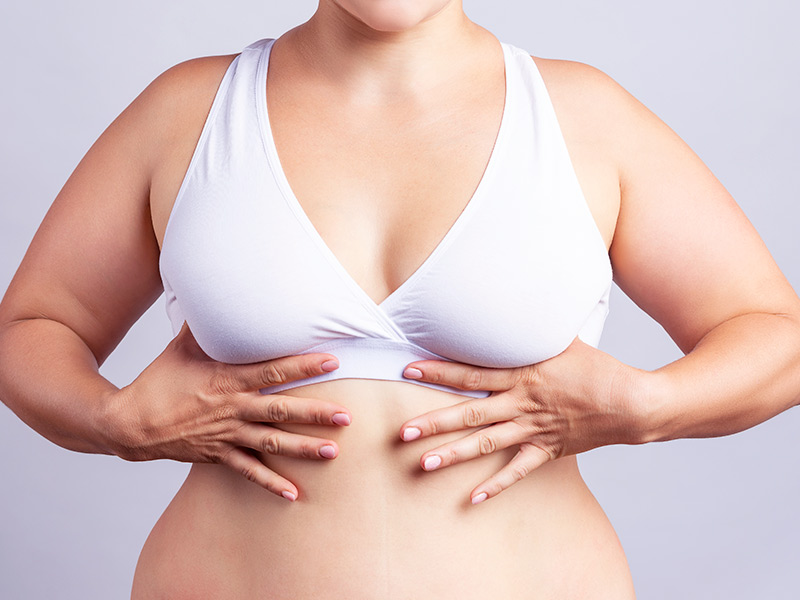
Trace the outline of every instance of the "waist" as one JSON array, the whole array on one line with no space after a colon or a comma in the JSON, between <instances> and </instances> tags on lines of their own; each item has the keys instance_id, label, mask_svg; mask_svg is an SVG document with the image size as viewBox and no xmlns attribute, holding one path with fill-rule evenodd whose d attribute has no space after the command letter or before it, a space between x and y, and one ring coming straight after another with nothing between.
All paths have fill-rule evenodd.
<instances>
[{"instance_id":1,"label":"waist","mask_svg":"<svg viewBox=\"0 0 800 600\"><path fill-rule=\"evenodd\" d=\"M407 442L400 439L400 427L406 421L433 411L473 400L468 397L407 382L372 379L340 378L291 388L275 393L284 396L328 400L347 407L352 417L352 423L346 427L305 423L268 423L272 427L290 433L336 442L340 451L335 459L308 459L260 452L256 454L265 465L297 486L300 495L294 504L279 498L262 498L273 495L234 473L219 484L237 487L240 493L239 503L250 499L273 510L291 509L292 505L303 507L336 505L340 511L347 505L361 503L366 506L374 502L395 503L408 507L410 503L431 501L454 512L471 507L470 494L474 487L498 471L513 458L519 447L515 445L432 471L424 471L419 464L423 453L472 434L488 426L468 427ZM555 473L562 484L567 476L583 485L574 456L544 464L503 494L509 496L518 494L513 488L527 488L526 494L537 493Z\"/></svg>"},{"instance_id":2,"label":"waist","mask_svg":"<svg viewBox=\"0 0 800 600\"><path fill-rule=\"evenodd\" d=\"M398 430L404 421L434 409L468 400L462 396L401 382L341 379L287 390L281 394L334 400L348 407L353 418L349 427L302 424L278 424L282 430L332 439L339 445L339 455L333 460L298 459L277 455L259 455L266 466L296 485L300 494L295 502L286 501L221 465L197 464L155 531L140 568L144 571L160 557L180 555L197 569L220 565L220 576L242 569L242 580L273 591L283 590L286 597L321 598L322 589L330 591L329 598L460 597L464 598L501 597L517 600L551 597L565 580L588 582L612 566L614 586L626 581L627 567L616 535L580 475L574 455L549 462L493 498L473 506L469 493L513 458L517 445L428 473L420 467L420 457L425 451L470 434L471 428L408 442L401 441ZM598 544L609 554L597 561ZM442 585L441 594L424 591ZM203 586L212 585L206 573Z\"/></svg>"},{"instance_id":3,"label":"waist","mask_svg":"<svg viewBox=\"0 0 800 600\"><path fill-rule=\"evenodd\" d=\"M470 399L408 383L370 380L341 379L284 390L283 395L335 400L349 408L353 422L347 427L290 423L275 424L284 431L335 440L340 450L336 459L306 459L259 453L259 458L271 470L292 482L300 492L296 501L289 502L251 482L224 466L203 464L194 466L185 487L211 504L227 507L212 518L222 520L224 530L258 532L304 546L302 540L333 548L359 546L366 555L390 553L397 560L408 551L406 538L414 539L418 551L450 548L453 552L486 547L499 554L524 543L525 537L548 530L550 539L578 534L589 515L598 522L607 520L580 475L574 455L548 462L493 498L473 506L470 492L508 463L519 449L516 445L432 471L424 471L419 464L423 453L478 430L473 427L406 442L400 440L399 427L411 417Z\"/></svg>"},{"instance_id":4,"label":"waist","mask_svg":"<svg viewBox=\"0 0 800 600\"><path fill-rule=\"evenodd\" d=\"M419 464L423 453L468 436L488 426L468 427L407 442L400 439L400 427L408 419L473 399L405 382L347 378L300 386L280 391L279 395L331 400L347 407L352 415L352 423L347 427L301 423L274 423L269 425L286 432L335 441L339 448L338 456L331 460L298 458L260 452L256 454L267 467L293 482L300 494L296 502L290 504L233 473L219 484L237 487L240 493L239 502L251 500L271 511L335 506L337 511L346 510L348 506L395 505L402 511L416 504L423 506L433 503L440 509L459 514L468 507L477 511L479 507L471 504L469 492L504 466L516 455L518 444L498 449L491 453L432 471L424 471ZM529 503L531 494L553 493L548 489L555 477L561 487L568 481L584 489L575 457L571 456L547 463L486 504L511 503L519 502L522 494Z\"/></svg>"}]
</instances>

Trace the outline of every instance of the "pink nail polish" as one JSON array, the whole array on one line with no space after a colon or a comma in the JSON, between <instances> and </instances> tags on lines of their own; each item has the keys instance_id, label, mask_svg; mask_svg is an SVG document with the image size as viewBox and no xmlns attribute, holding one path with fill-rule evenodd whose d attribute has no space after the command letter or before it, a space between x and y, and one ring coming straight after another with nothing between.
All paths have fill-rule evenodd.
<instances>
[{"instance_id":1,"label":"pink nail polish","mask_svg":"<svg viewBox=\"0 0 800 600\"><path fill-rule=\"evenodd\" d=\"M403 437L402 435L404 441L411 441L416 439L421 436L421 430L416 427L407 427L403 432Z\"/></svg>"},{"instance_id":2,"label":"pink nail polish","mask_svg":"<svg viewBox=\"0 0 800 600\"><path fill-rule=\"evenodd\" d=\"M404 370L404 377L411 379L418 379L422 377L422 372L418 369L413 367L409 367Z\"/></svg>"},{"instance_id":3,"label":"pink nail polish","mask_svg":"<svg viewBox=\"0 0 800 600\"><path fill-rule=\"evenodd\" d=\"M481 492L481 493L475 496L472 500L472 504L477 504L487 499L488 495L486 492Z\"/></svg>"},{"instance_id":4,"label":"pink nail polish","mask_svg":"<svg viewBox=\"0 0 800 600\"><path fill-rule=\"evenodd\" d=\"M442 463L442 459L437 455L432 455L425 459L424 466L425 470L432 470L438 467Z\"/></svg>"},{"instance_id":5,"label":"pink nail polish","mask_svg":"<svg viewBox=\"0 0 800 600\"><path fill-rule=\"evenodd\" d=\"M287 491L283 491L282 494L283 497L290 501L294 501L296 498L295 494L291 492Z\"/></svg>"},{"instance_id":6,"label":"pink nail polish","mask_svg":"<svg viewBox=\"0 0 800 600\"><path fill-rule=\"evenodd\" d=\"M337 361L333 360L328 360L324 362L323 362L321 366L324 371L329 372L333 371L339 367L339 363Z\"/></svg>"},{"instance_id":7,"label":"pink nail polish","mask_svg":"<svg viewBox=\"0 0 800 600\"><path fill-rule=\"evenodd\" d=\"M345 426L350 425L351 421L349 416L344 413L336 413L332 416L332 420L335 424Z\"/></svg>"}]
</instances>

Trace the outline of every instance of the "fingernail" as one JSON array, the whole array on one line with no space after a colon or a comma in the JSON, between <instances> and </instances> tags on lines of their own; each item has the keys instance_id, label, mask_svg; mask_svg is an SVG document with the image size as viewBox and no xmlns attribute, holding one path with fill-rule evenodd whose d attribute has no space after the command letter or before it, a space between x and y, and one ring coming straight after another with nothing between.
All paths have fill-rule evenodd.
<instances>
[{"instance_id":1,"label":"fingernail","mask_svg":"<svg viewBox=\"0 0 800 600\"><path fill-rule=\"evenodd\" d=\"M432 455L425 459L424 466L425 470L433 470L441 464L442 460L438 455Z\"/></svg>"},{"instance_id":2,"label":"fingernail","mask_svg":"<svg viewBox=\"0 0 800 600\"><path fill-rule=\"evenodd\" d=\"M349 425L351 422L350 418L347 414L343 413L335 413L332 417L333 422L338 425Z\"/></svg>"},{"instance_id":3,"label":"fingernail","mask_svg":"<svg viewBox=\"0 0 800 600\"><path fill-rule=\"evenodd\" d=\"M290 501L294 501L296 498L295 494L291 492L287 491L283 491L282 494L283 497Z\"/></svg>"},{"instance_id":4,"label":"fingernail","mask_svg":"<svg viewBox=\"0 0 800 600\"><path fill-rule=\"evenodd\" d=\"M403 373L406 378L414 379L418 379L422 377L422 373L419 369L412 367L407 367Z\"/></svg>"},{"instance_id":5,"label":"fingernail","mask_svg":"<svg viewBox=\"0 0 800 600\"><path fill-rule=\"evenodd\" d=\"M477 504L485 500L488 496L489 495L485 492L481 492L481 493L472 498L472 504Z\"/></svg>"},{"instance_id":6,"label":"fingernail","mask_svg":"<svg viewBox=\"0 0 800 600\"><path fill-rule=\"evenodd\" d=\"M411 441L416 439L421 436L421 430L416 427L408 427L403 431L402 438L405 441Z\"/></svg>"},{"instance_id":7,"label":"fingernail","mask_svg":"<svg viewBox=\"0 0 800 600\"><path fill-rule=\"evenodd\" d=\"M321 366L324 371L329 372L334 370L338 368L339 367L339 363L335 360L330 359L330 360L323 362Z\"/></svg>"},{"instance_id":8,"label":"fingernail","mask_svg":"<svg viewBox=\"0 0 800 600\"><path fill-rule=\"evenodd\" d=\"M335 457L335 448L330 445L324 445L319 450L319 454L325 458L329 459Z\"/></svg>"}]
</instances>

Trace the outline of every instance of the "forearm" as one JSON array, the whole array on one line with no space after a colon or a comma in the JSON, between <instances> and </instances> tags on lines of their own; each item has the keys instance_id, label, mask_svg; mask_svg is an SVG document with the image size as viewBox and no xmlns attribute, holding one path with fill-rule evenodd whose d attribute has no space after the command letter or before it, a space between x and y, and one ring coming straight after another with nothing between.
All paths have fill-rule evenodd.
<instances>
[{"instance_id":1,"label":"forearm","mask_svg":"<svg viewBox=\"0 0 800 600\"><path fill-rule=\"evenodd\" d=\"M646 400L641 421L641 441L646 442L685 438L715 437L737 433L761 423L800 402L800 321L796 317L762 314L748 314L726 321L711 331L685 356L657 370L643 373Z\"/></svg>"},{"instance_id":2,"label":"forearm","mask_svg":"<svg viewBox=\"0 0 800 600\"><path fill-rule=\"evenodd\" d=\"M71 450L90 453L113 454L104 418L105 401L118 388L99 374L97 362L90 350L77 334L63 324L44 318L13 322L0 328L0 399L29 426L54 443Z\"/></svg>"}]
</instances>

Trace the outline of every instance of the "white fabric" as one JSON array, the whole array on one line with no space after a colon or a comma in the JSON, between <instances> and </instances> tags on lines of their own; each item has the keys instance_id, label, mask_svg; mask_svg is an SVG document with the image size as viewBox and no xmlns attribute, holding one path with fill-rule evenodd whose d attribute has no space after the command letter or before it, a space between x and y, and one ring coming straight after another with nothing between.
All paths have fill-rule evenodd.
<instances>
[{"instance_id":1,"label":"white fabric","mask_svg":"<svg viewBox=\"0 0 800 600\"><path fill-rule=\"evenodd\" d=\"M248 45L231 63L219 88L168 221L159 265L174 334L186 320L201 348L215 361L246 363L311 352L329 352L339 358L340 368L327 374L262 389L262 394L343 377L402 381L475 397L487 397L489 391L468 391L406 379L401 372L410 361L425 359L453 360L488 367L520 367L559 355L578 334L584 342L597 346L607 313L612 271L604 243L583 196L545 85L529 53L503 42L506 71L506 103L494 150L475 194L435 250L404 284L378 305L353 280L315 230L291 190L279 162L267 115L266 74L273 37Z\"/></svg>"}]
</instances>

